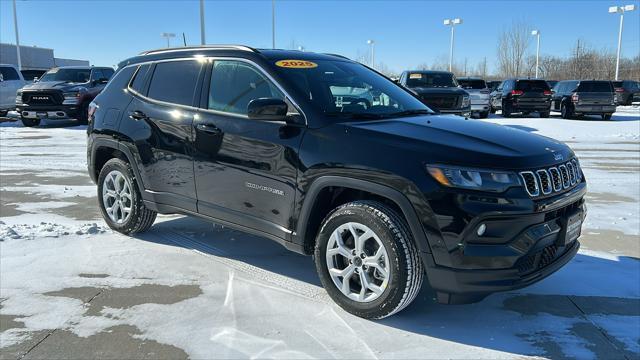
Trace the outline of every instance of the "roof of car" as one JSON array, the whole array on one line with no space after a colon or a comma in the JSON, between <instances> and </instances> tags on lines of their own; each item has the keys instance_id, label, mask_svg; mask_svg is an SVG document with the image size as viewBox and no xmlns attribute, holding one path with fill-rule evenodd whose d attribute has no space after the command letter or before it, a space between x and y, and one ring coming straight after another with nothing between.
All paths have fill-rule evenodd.
<instances>
[{"instance_id":1,"label":"roof of car","mask_svg":"<svg viewBox=\"0 0 640 360\"><path fill-rule=\"evenodd\" d=\"M185 57L203 55L248 56L248 55L261 57L270 60L292 59L299 60L333 60L352 61L347 58L340 55L309 52L294 50L272 49L258 49L242 45L207 45L203 46L193 46L187 47L167 48L145 51L136 56L132 57L121 62L118 66L119 68L133 63L137 63L145 61L155 61L170 58Z\"/></svg>"},{"instance_id":2,"label":"roof of car","mask_svg":"<svg viewBox=\"0 0 640 360\"><path fill-rule=\"evenodd\" d=\"M95 69L112 69L113 71L113 68L106 66L57 66L52 68L61 69L88 69L86 70Z\"/></svg>"},{"instance_id":3,"label":"roof of car","mask_svg":"<svg viewBox=\"0 0 640 360\"><path fill-rule=\"evenodd\" d=\"M452 74L452 72L439 70L409 70L405 72L412 73L420 73L437 74Z\"/></svg>"},{"instance_id":4,"label":"roof of car","mask_svg":"<svg viewBox=\"0 0 640 360\"><path fill-rule=\"evenodd\" d=\"M459 77L456 79L461 80L465 80L480 81L480 80L484 81L485 80L479 77Z\"/></svg>"}]
</instances>

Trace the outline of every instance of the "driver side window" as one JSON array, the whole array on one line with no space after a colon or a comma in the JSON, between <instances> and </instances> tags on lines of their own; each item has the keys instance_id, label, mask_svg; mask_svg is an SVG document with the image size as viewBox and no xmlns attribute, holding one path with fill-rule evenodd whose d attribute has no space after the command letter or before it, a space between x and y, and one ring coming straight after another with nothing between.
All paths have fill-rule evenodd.
<instances>
[{"instance_id":1,"label":"driver side window","mask_svg":"<svg viewBox=\"0 0 640 360\"><path fill-rule=\"evenodd\" d=\"M278 98L286 101L284 94L264 75L260 71L250 64L241 61L231 60L219 60L214 62L212 71L211 78L208 102L208 109L245 115L247 114L247 107L250 101L259 98Z\"/></svg>"}]
</instances>

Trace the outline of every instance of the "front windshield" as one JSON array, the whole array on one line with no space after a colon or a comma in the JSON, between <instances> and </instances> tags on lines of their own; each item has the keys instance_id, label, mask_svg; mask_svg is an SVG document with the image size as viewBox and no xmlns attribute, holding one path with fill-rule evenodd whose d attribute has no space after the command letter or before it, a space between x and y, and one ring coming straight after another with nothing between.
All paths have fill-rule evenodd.
<instances>
[{"instance_id":1,"label":"front windshield","mask_svg":"<svg viewBox=\"0 0 640 360\"><path fill-rule=\"evenodd\" d=\"M315 60L305 63L315 65L306 67L289 67L276 64L275 69L300 95L306 99L318 110L329 116L337 116L365 118L379 118L408 115L415 113L432 113L429 108L406 91L389 80L359 64L345 61L323 60Z\"/></svg>"},{"instance_id":2,"label":"front windshield","mask_svg":"<svg viewBox=\"0 0 640 360\"><path fill-rule=\"evenodd\" d=\"M85 83L89 81L90 77L91 69L69 68L53 68L48 71L41 77L40 81L57 81L75 83Z\"/></svg>"},{"instance_id":3,"label":"front windshield","mask_svg":"<svg viewBox=\"0 0 640 360\"><path fill-rule=\"evenodd\" d=\"M409 73L407 77L406 85L411 88L418 87L432 88L449 87L457 87L458 83L452 73L434 73L416 72L414 73Z\"/></svg>"}]
</instances>

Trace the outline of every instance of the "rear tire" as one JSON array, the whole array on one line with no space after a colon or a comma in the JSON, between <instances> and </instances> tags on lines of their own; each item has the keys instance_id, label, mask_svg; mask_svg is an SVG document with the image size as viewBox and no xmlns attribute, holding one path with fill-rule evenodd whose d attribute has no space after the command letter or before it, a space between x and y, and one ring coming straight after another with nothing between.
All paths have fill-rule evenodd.
<instances>
[{"instance_id":1,"label":"rear tire","mask_svg":"<svg viewBox=\"0 0 640 360\"><path fill-rule=\"evenodd\" d=\"M512 116L511 108L510 104L506 101L503 101L502 106L502 115L504 118L508 118Z\"/></svg>"},{"instance_id":2,"label":"rear tire","mask_svg":"<svg viewBox=\"0 0 640 360\"><path fill-rule=\"evenodd\" d=\"M561 106L561 117L564 119L571 119L573 116L573 112L566 103L562 103Z\"/></svg>"},{"instance_id":3,"label":"rear tire","mask_svg":"<svg viewBox=\"0 0 640 360\"><path fill-rule=\"evenodd\" d=\"M78 111L79 111L77 118L77 122L82 125L87 125L88 123L88 108L89 102L84 102L86 103L83 103Z\"/></svg>"},{"instance_id":4,"label":"rear tire","mask_svg":"<svg viewBox=\"0 0 640 360\"><path fill-rule=\"evenodd\" d=\"M421 288L424 274L423 266L409 230L404 220L393 210L384 204L376 201L355 201L338 207L325 218L316 240L315 257L316 268L322 283L330 297L344 310L357 316L369 319L380 319L391 315L405 308L414 300Z\"/></svg>"},{"instance_id":5,"label":"rear tire","mask_svg":"<svg viewBox=\"0 0 640 360\"><path fill-rule=\"evenodd\" d=\"M550 114L550 112L540 112L539 114L540 118L549 118Z\"/></svg>"},{"instance_id":6,"label":"rear tire","mask_svg":"<svg viewBox=\"0 0 640 360\"><path fill-rule=\"evenodd\" d=\"M601 116L603 120L611 120L612 116L612 114L602 114Z\"/></svg>"},{"instance_id":7,"label":"rear tire","mask_svg":"<svg viewBox=\"0 0 640 360\"><path fill-rule=\"evenodd\" d=\"M101 212L105 221L110 228L121 233L126 234L141 233L149 229L155 220L157 215L155 211L147 209L141 197L137 182L130 164L118 158L114 158L106 162L100 172L98 179L98 198Z\"/></svg>"},{"instance_id":8,"label":"rear tire","mask_svg":"<svg viewBox=\"0 0 640 360\"><path fill-rule=\"evenodd\" d=\"M40 123L40 119L31 119L23 117L21 117L21 120L24 126L27 127L34 127L39 125Z\"/></svg>"},{"instance_id":9,"label":"rear tire","mask_svg":"<svg viewBox=\"0 0 640 360\"><path fill-rule=\"evenodd\" d=\"M479 117L480 119L484 119L488 118L489 114L489 112L488 112L484 111L486 112L481 112L479 113Z\"/></svg>"}]
</instances>

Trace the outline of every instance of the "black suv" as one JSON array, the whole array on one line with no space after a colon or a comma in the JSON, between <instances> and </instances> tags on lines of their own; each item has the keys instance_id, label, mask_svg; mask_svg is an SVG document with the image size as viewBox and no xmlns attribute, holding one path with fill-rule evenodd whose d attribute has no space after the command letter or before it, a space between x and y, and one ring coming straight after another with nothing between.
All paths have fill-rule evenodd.
<instances>
[{"instance_id":1,"label":"black suv","mask_svg":"<svg viewBox=\"0 0 640 360\"><path fill-rule=\"evenodd\" d=\"M587 115L599 115L605 120L609 120L616 109L615 95L611 81L586 80L586 81L573 80L559 81L553 89L552 104L553 111L560 111L562 118L569 119L576 116Z\"/></svg>"},{"instance_id":2,"label":"black suv","mask_svg":"<svg viewBox=\"0 0 640 360\"><path fill-rule=\"evenodd\" d=\"M413 91L422 101L425 104L431 108L437 110L441 113L454 114L464 116L470 116L471 111L470 94L459 87L458 83L453 73L442 71L433 71L422 70L418 71L405 71L400 75L399 84Z\"/></svg>"},{"instance_id":3,"label":"black suv","mask_svg":"<svg viewBox=\"0 0 640 360\"><path fill-rule=\"evenodd\" d=\"M82 124L86 124L89 104L104 87L114 73L113 69L109 67L57 67L49 70L36 82L27 85L17 92L16 101L16 107L25 126L37 126L42 119L58 120L63 119L74 119Z\"/></svg>"},{"instance_id":4,"label":"black suv","mask_svg":"<svg viewBox=\"0 0 640 360\"><path fill-rule=\"evenodd\" d=\"M551 91L546 81L542 80L524 79L506 79L491 94L491 101L492 113L499 109L502 110L502 117L509 117L514 113L520 113L527 115L532 112L538 112L539 116L543 118L548 118L550 114L550 103Z\"/></svg>"},{"instance_id":5,"label":"black suv","mask_svg":"<svg viewBox=\"0 0 640 360\"><path fill-rule=\"evenodd\" d=\"M558 141L501 125L471 121L455 116L436 115L412 93L382 75L358 63L339 56L280 50L258 50L243 46L211 46L146 52L121 63L115 76L89 107L88 172L98 186L99 207L108 226L125 234L142 232L150 228L157 214L179 213L197 216L276 241L292 251L314 256L318 274L329 295L348 312L367 318L382 318L403 309L417 296L425 275L441 303L465 303L478 301L493 292L523 287L541 280L567 263L578 252L586 186L579 163L571 149Z\"/></svg>"},{"instance_id":6,"label":"black suv","mask_svg":"<svg viewBox=\"0 0 640 360\"><path fill-rule=\"evenodd\" d=\"M631 105L635 97L637 98L640 94L640 83L635 81L627 80L621 81L614 81L612 82L616 95L616 100L618 104L623 105Z\"/></svg>"}]
</instances>

